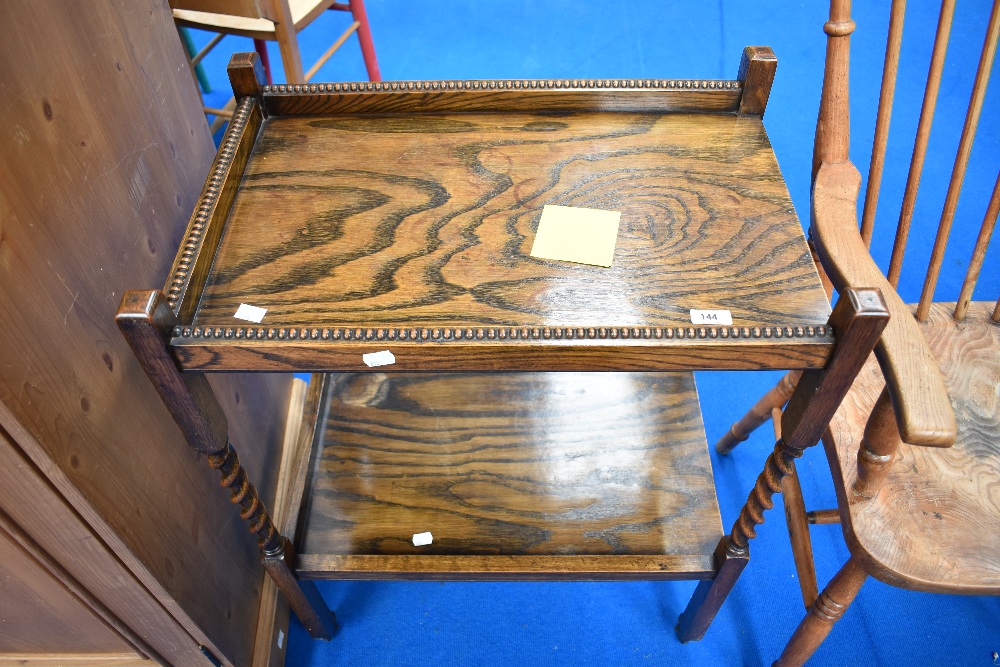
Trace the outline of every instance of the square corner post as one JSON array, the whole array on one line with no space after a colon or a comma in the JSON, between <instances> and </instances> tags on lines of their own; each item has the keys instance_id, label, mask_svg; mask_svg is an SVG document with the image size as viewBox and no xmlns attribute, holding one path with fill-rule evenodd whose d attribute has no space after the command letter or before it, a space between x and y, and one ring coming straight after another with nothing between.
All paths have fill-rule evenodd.
<instances>
[{"instance_id":1,"label":"square corner post","mask_svg":"<svg viewBox=\"0 0 1000 667\"><path fill-rule=\"evenodd\" d=\"M256 489L250 481L228 436L227 419L203 373L182 373L169 348L169 336L175 324L175 315L162 292L151 291L126 291L116 315L116 323L191 448L206 455L209 465L220 472L222 486L230 490L230 501L239 506L241 518L247 521L260 549L262 564L304 626L314 638L330 639L337 629L336 620L312 582L298 580L294 574L294 552L288 539L279 534Z\"/></svg>"},{"instance_id":2,"label":"square corner post","mask_svg":"<svg viewBox=\"0 0 1000 667\"><path fill-rule=\"evenodd\" d=\"M678 623L677 632L682 643L701 639L749 560L749 541L756 536L755 528L764 522L764 511L773 508L773 496L781 490L782 479L790 473L795 459L801 457L804 450L817 444L879 339L889 319L889 313L878 289L848 289L843 292L829 320L838 341L825 368L804 372L783 413L779 438L729 535L723 537L715 551L716 577L700 582Z\"/></svg>"}]
</instances>

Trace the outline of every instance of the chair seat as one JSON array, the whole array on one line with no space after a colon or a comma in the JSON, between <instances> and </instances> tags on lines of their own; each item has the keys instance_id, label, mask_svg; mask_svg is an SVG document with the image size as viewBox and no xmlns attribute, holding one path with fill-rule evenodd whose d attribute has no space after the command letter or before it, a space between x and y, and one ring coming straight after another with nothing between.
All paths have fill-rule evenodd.
<instances>
[{"instance_id":1,"label":"chair seat","mask_svg":"<svg viewBox=\"0 0 1000 667\"><path fill-rule=\"evenodd\" d=\"M958 425L958 438L953 448L943 449L901 446L882 488L873 500L853 494L858 450L868 416L885 383L874 356L870 358L832 422L825 443L838 494L843 530L851 553L862 562L870 574L890 584L911 589L948 593L993 594L1000 592L1000 384L1000 325L990 321L993 304L972 303L966 321L958 323L951 316L955 304L934 304L927 322L920 327L944 374Z\"/></svg>"},{"instance_id":2,"label":"chair seat","mask_svg":"<svg viewBox=\"0 0 1000 667\"><path fill-rule=\"evenodd\" d=\"M275 40L275 27L273 22L265 18L252 18L187 10L173 9L174 21L183 26L230 34L234 34L258 39ZM294 24L297 31L305 27L332 4L335 0L289 0L289 6Z\"/></svg>"}]
</instances>

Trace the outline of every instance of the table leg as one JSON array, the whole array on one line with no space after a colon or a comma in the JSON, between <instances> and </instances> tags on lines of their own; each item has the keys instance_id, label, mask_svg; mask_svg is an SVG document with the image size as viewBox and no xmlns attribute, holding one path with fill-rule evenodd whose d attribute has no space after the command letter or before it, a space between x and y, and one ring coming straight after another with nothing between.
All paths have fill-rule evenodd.
<instances>
[{"instance_id":1,"label":"table leg","mask_svg":"<svg viewBox=\"0 0 1000 667\"><path fill-rule=\"evenodd\" d=\"M183 374L170 353L168 341L175 319L164 295L157 291L129 291L124 295L116 317L118 326L192 449L207 455L209 465L221 472L221 486L230 489L230 501L240 506L241 518L247 521L261 551L264 567L314 638L330 639L337 625L333 616L311 582L299 582L294 575L290 543L279 534L254 485L250 482L228 437L227 420L205 376L199 373Z\"/></svg>"}]
</instances>

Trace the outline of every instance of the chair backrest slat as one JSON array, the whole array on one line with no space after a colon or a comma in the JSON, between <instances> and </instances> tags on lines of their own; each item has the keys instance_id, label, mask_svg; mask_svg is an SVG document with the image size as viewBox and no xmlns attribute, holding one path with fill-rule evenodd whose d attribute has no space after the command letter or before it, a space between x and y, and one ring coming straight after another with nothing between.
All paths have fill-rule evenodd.
<instances>
[{"instance_id":1,"label":"chair backrest slat","mask_svg":"<svg viewBox=\"0 0 1000 667\"><path fill-rule=\"evenodd\" d=\"M889 36L886 51L876 124L875 135L861 225L862 238L866 246L870 246L883 170L898 69L905 11L906 0L893 0L890 11Z\"/></svg>"},{"instance_id":2,"label":"chair backrest slat","mask_svg":"<svg viewBox=\"0 0 1000 667\"><path fill-rule=\"evenodd\" d=\"M997 179L974 249L970 263L953 316L958 321L964 320L973 293L998 216L1000 212L1000 172Z\"/></svg>"},{"instance_id":3,"label":"chair backrest slat","mask_svg":"<svg viewBox=\"0 0 1000 667\"><path fill-rule=\"evenodd\" d=\"M961 188L976 132L1000 35L1000 0L994 0L993 6L979 63L956 159L935 241L916 316L919 321L924 321L928 316L948 239Z\"/></svg>"},{"instance_id":4,"label":"chair backrest slat","mask_svg":"<svg viewBox=\"0 0 1000 667\"><path fill-rule=\"evenodd\" d=\"M893 288L897 288L911 222L914 210L942 75L955 7L955 0L945 0L942 4L920 116L918 127L892 252L887 279Z\"/></svg>"}]
</instances>

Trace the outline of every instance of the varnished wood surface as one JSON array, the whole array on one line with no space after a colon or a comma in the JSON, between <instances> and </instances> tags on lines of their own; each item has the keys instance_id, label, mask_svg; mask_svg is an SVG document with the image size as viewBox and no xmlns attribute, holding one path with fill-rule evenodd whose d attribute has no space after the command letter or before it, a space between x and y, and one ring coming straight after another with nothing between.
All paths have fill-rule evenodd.
<instances>
[{"instance_id":1,"label":"varnished wood surface","mask_svg":"<svg viewBox=\"0 0 1000 667\"><path fill-rule=\"evenodd\" d=\"M889 379L889 388L899 430L904 441L922 445L947 447L954 441L956 430L954 418L943 379L931 352L925 343L910 310L883 276L875 262L871 259L858 231L856 202L860 186L860 174L849 161L833 164L824 163L816 177L814 188L812 229L815 245L829 276L839 291L849 287L872 287L880 289L892 315L876 351Z\"/></svg>"},{"instance_id":2,"label":"varnished wood surface","mask_svg":"<svg viewBox=\"0 0 1000 667\"><path fill-rule=\"evenodd\" d=\"M709 335L719 357L741 359L747 342L773 348L774 359L756 359L758 366L795 367L822 365L832 340L794 332L824 325L830 311L760 119L718 115L578 113L557 116L485 113L431 116L280 118L268 120L250 158L193 324L173 341L186 368L220 369L240 366L229 344L280 356L296 352L280 340L318 327L315 337L333 339L339 327L405 332L483 331L482 346L505 343L488 332L506 326L566 330L674 327L691 329L690 308L731 310L736 329L747 328L747 336ZM528 254L544 203L617 210L623 213L614 264L611 269L531 258ZM260 339L248 342L258 330L232 317L241 302L267 308ZM783 349L805 340L820 343L797 359L782 359ZM218 329L222 349L206 350L194 334ZM748 335L753 328L786 330L790 336ZM674 334L642 341L644 345L668 345ZM450 351L468 358L481 350Z\"/></svg>"},{"instance_id":3,"label":"varnished wood surface","mask_svg":"<svg viewBox=\"0 0 1000 667\"><path fill-rule=\"evenodd\" d=\"M560 80L473 80L374 82L270 85L264 88L266 110L273 116L341 114L384 114L482 112L533 113L546 112L695 112L730 113L738 111L743 94L743 82L727 80L602 79Z\"/></svg>"},{"instance_id":4,"label":"varnished wood surface","mask_svg":"<svg viewBox=\"0 0 1000 667\"><path fill-rule=\"evenodd\" d=\"M959 324L950 317L954 304L934 304L927 322L919 325L942 368L958 422L958 438L950 449L924 448L901 444L878 496L870 500L852 495L858 449L867 417L884 384L878 365L870 360L831 425L831 437L824 439L841 505L850 509L842 513L844 533L852 552L873 576L903 588L952 593L997 594L1000 590L1000 442L996 439L1000 429L1000 360L1000 327L989 320L992 304L973 301L967 319Z\"/></svg>"},{"instance_id":5,"label":"varnished wood surface","mask_svg":"<svg viewBox=\"0 0 1000 667\"><path fill-rule=\"evenodd\" d=\"M322 447L310 489L308 510L300 550L300 571L327 576L363 576L364 570L389 576L490 576L525 574L537 577L610 578L628 576L712 576L711 556L723 533L692 375L681 373L643 374L528 373L520 374L368 374L336 375L331 383ZM414 533L432 532L433 544L417 548L410 542Z\"/></svg>"}]
</instances>

